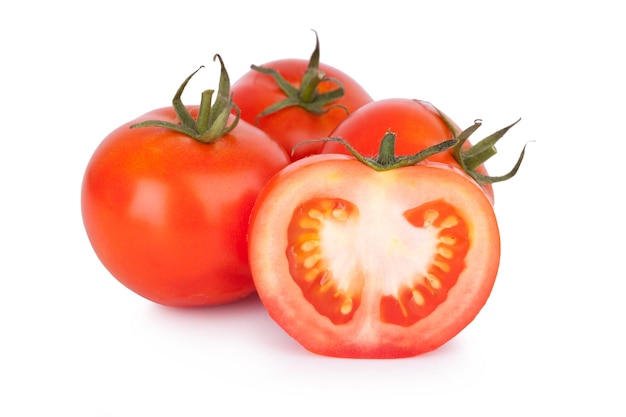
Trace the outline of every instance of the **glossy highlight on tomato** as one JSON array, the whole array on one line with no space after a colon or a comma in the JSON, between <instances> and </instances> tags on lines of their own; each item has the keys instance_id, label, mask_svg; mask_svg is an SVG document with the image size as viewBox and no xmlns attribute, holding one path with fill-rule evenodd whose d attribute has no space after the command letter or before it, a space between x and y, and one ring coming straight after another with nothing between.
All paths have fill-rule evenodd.
<instances>
[{"instance_id":1,"label":"glossy highlight on tomato","mask_svg":"<svg viewBox=\"0 0 626 417\"><path fill-rule=\"evenodd\" d=\"M359 358L391 358L412 356L431 351L449 341L473 320L487 300L496 278L500 254L499 230L491 202L477 184L458 169L441 163L430 162L384 171L377 171L348 156L328 154L310 157L293 163L274 177L260 194L252 213L249 235L249 246L252 272L257 290L271 317L290 335L308 350L322 355Z\"/></svg>"}]
</instances>

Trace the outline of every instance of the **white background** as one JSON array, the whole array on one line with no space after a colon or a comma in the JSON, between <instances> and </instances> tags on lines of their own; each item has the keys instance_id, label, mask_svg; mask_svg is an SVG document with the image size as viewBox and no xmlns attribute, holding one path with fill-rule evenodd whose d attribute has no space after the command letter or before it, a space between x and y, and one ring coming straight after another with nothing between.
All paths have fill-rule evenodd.
<instances>
[{"instance_id":1,"label":"white background","mask_svg":"<svg viewBox=\"0 0 626 417\"><path fill-rule=\"evenodd\" d=\"M623 15L616 1L403 1L365 2L223 1L83 2L62 1L4 2L0 8L0 118L0 242L0 416L90 416L329 415L545 416L566 415L626 416L624 264L625 239L623 190L625 64ZM322 61L349 73L376 98L405 97L431 101L464 127L481 117L483 136L522 117L522 122L511 130L488 168L495 175L511 167L521 147L530 140L525 162L514 180L494 186L503 246L500 272L491 298L476 320L451 342L435 352L410 359L378 361L325 358L306 352L271 321L257 297L211 309L177 310L157 306L128 291L109 275L90 248L80 216L80 186L85 165L98 143L115 127L152 109L168 105L181 80L200 65L206 65L182 96L187 104L197 103L201 90L217 87L218 67L210 58L220 52L234 81L254 65L281 58L309 58L315 41L311 28L319 31Z\"/></svg>"}]
</instances>

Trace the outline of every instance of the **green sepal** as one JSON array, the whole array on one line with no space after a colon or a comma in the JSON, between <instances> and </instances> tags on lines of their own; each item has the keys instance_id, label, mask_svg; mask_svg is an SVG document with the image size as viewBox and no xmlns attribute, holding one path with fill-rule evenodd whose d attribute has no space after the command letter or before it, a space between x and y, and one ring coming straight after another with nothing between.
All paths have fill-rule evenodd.
<instances>
[{"instance_id":1,"label":"green sepal","mask_svg":"<svg viewBox=\"0 0 626 417\"><path fill-rule=\"evenodd\" d=\"M453 147L458 143L458 139L453 139L447 140L427 148L413 155L401 156L395 155L395 150L396 134L392 132L387 132L381 141L379 148L378 156L372 157L366 157L362 155L343 138L334 137L302 142L298 146L308 143L315 142L326 142L331 141L340 143L345 146L349 153L362 163L377 171L385 171L415 165L431 156L449 149Z\"/></svg>"},{"instance_id":2,"label":"green sepal","mask_svg":"<svg viewBox=\"0 0 626 417\"><path fill-rule=\"evenodd\" d=\"M323 72L319 70L319 59L320 53L318 33L314 31L316 38L316 46L311 56L306 70L302 78L299 89L294 86L284 79L280 73L275 69L255 65L251 65L251 69L272 77L286 97L263 110L256 118L257 122L261 118L289 107L299 107L311 113L319 115L327 112L334 107L338 107L342 108L347 112L346 106L336 105L332 104L344 95L344 86L338 79L326 77ZM319 92L317 86L323 81L327 81L336 84L338 88L322 93Z\"/></svg>"},{"instance_id":3,"label":"green sepal","mask_svg":"<svg viewBox=\"0 0 626 417\"><path fill-rule=\"evenodd\" d=\"M476 181L482 184L490 184L507 180L513 177L517 172L523 160L527 144L523 148L517 161L513 168L505 175L497 176L490 176L486 175L473 171L472 176Z\"/></svg>"},{"instance_id":4,"label":"green sepal","mask_svg":"<svg viewBox=\"0 0 626 417\"><path fill-rule=\"evenodd\" d=\"M442 112L437 109L439 115L458 141L452 150L452 154L463 170L476 181L481 184L491 184L507 180L513 177L517 172L521 164L524 157L526 146L523 148L515 165L507 174L498 176L493 176L482 174L476 170L497 153L496 144L512 127L519 123L521 119L495 132L479 141L466 150L462 148L473 133L482 125L482 121L477 119L472 126L460 132L458 130L452 121Z\"/></svg>"},{"instance_id":5,"label":"green sepal","mask_svg":"<svg viewBox=\"0 0 626 417\"><path fill-rule=\"evenodd\" d=\"M172 105L180 123L174 123L157 120L149 120L132 125L131 128L158 127L169 129L185 135L204 143L212 143L227 134L234 129L240 118L240 111L233 101L230 91L230 81L221 56L216 54L212 60L219 59L221 67L219 86L215 102L211 105L214 90L206 90L202 92L197 119L193 118L182 101L182 95L189 81L203 66L199 68L187 77L178 89L172 101ZM235 110L235 119L228 125L229 116Z\"/></svg>"}]
</instances>

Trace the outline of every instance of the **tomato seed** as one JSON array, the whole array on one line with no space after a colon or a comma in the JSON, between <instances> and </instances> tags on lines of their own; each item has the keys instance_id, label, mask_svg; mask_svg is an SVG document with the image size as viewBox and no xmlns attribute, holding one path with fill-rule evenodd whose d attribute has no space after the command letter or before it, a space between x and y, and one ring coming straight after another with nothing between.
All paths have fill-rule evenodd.
<instances>
[{"instance_id":1,"label":"tomato seed","mask_svg":"<svg viewBox=\"0 0 626 417\"><path fill-rule=\"evenodd\" d=\"M340 308L340 312L345 315L346 314L348 314L352 311L353 305L352 299L346 299L342 304Z\"/></svg>"},{"instance_id":2,"label":"tomato seed","mask_svg":"<svg viewBox=\"0 0 626 417\"><path fill-rule=\"evenodd\" d=\"M450 228L455 226L459 224L459 218L453 215L449 215L451 216L446 217L441 224L441 227L446 228Z\"/></svg>"},{"instance_id":3,"label":"tomato seed","mask_svg":"<svg viewBox=\"0 0 626 417\"><path fill-rule=\"evenodd\" d=\"M313 218L314 219L320 220L320 221L324 219L324 214L320 211L316 209L310 209L307 213L309 217Z\"/></svg>"},{"instance_id":4,"label":"tomato seed","mask_svg":"<svg viewBox=\"0 0 626 417\"><path fill-rule=\"evenodd\" d=\"M342 207L338 208L336 208L332 210L331 214L334 219L339 221L343 221L347 220L348 216L348 213L346 209Z\"/></svg>"},{"instance_id":5,"label":"tomato seed","mask_svg":"<svg viewBox=\"0 0 626 417\"><path fill-rule=\"evenodd\" d=\"M321 259L321 254L317 253L316 253L307 257L304 261L303 266L308 269L314 267L317 262Z\"/></svg>"},{"instance_id":6,"label":"tomato seed","mask_svg":"<svg viewBox=\"0 0 626 417\"><path fill-rule=\"evenodd\" d=\"M424 305L425 301L425 300L422 294L417 290L413 290L412 293L412 298L413 302L419 306L420 306Z\"/></svg>"},{"instance_id":7,"label":"tomato seed","mask_svg":"<svg viewBox=\"0 0 626 417\"><path fill-rule=\"evenodd\" d=\"M444 244L452 246L456 244L457 240L456 237L447 235L446 236L442 236L439 238L440 242L444 243Z\"/></svg>"},{"instance_id":8,"label":"tomato seed","mask_svg":"<svg viewBox=\"0 0 626 417\"><path fill-rule=\"evenodd\" d=\"M426 279L431 288L435 289L436 290L441 289L442 285L442 283L440 279L434 275L429 273Z\"/></svg>"},{"instance_id":9,"label":"tomato seed","mask_svg":"<svg viewBox=\"0 0 626 417\"><path fill-rule=\"evenodd\" d=\"M429 209L424 212L423 218L424 216L424 227L428 227L431 226L434 221L438 218L439 214L440 213L436 210L432 209Z\"/></svg>"},{"instance_id":10,"label":"tomato seed","mask_svg":"<svg viewBox=\"0 0 626 417\"><path fill-rule=\"evenodd\" d=\"M300 247L300 249L304 252L310 252L319 246L319 241L315 240L310 240L303 242Z\"/></svg>"},{"instance_id":11,"label":"tomato seed","mask_svg":"<svg viewBox=\"0 0 626 417\"><path fill-rule=\"evenodd\" d=\"M437 249L437 252L443 257L447 259L451 259L454 257L454 253L453 250L447 247L443 246L439 246Z\"/></svg>"}]
</instances>

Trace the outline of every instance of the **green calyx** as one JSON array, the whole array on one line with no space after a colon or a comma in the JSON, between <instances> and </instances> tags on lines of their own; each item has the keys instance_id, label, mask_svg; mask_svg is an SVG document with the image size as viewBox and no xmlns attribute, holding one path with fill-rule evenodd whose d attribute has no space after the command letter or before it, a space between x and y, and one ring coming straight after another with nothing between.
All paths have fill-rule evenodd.
<instances>
[{"instance_id":1,"label":"green calyx","mask_svg":"<svg viewBox=\"0 0 626 417\"><path fill-rule=\"evenodd\" d=\"M388 131L383 138L380 145L378 155L374 157L366 157L362 155L345 140L341 138L328 138L320 140L322 141L334 141L343 144L346 148L357 160L373 169L377 171L384 171L409 166L415 165L431 156L444 151L453 147L458 143L458 139L453 139L447 140L427 148L413 155L403 156L395 156L395 150L396 134L392 132Z\"/></svg>"},{"instance_id":2,"label":"green calyx","mask_svg":"<svg viewBox=\"0 0 626 417\"><path fill-rule=\"evenodd\" d=\"M458 141L452 150L453 157L465 172L480 184L491 184L507 180L513 177L517 173L525 154L526 144L522 150L515 165L507 174L499 176L490 176L477 172L477 168L484 164L485 162L497 153L495 145L512 127L518 123L521 119L495 132L479 141L466 150L462 148L470 137L482 124L482 120L475 120L474 124L460 133L452 121L444 114L437 109L440 116Z\"/></svg>"},{"instance_id":3,"label":"green calyx","mask_svg":"<svg viewBox=\"0 0 626 417\"><path fill-rule=\"evenodd\" d=\"M199 68L186 78L173 98L172 103L180 124L157 120L148 120L131 126L131 128L152 127L160 127L170 129L190 137L203 143L212 143L234 129L240 118L239 108L234 104L230 90L230 81L222 59L217 53L213 59L219 59L221 67L219 86L215 102L211 105L214 90L205 90L202 94L197 119L194 119L182 102L181 96L186 86L190 80L203 66ZM236 116L232 123L228 125L229 117L234 108Z\"/></svg>"},{"instance_id":4,"label":"green calyx","mask_svg":"<svg viewBox=\"0 0 626 417\"><path fill-rule=\"evenodd\" d=\"M322 114L327 112L334 107L340 107L347 111L345 107L337 105L333 106L333 103L344 95L344 89L343 85L339 80L332 78L327 78L323 72L319 70L320 55L319 46L319 39L317 34L314 30L316 38L316 45L311 57L307 68L301 81L299 89L295 87L284 79L275 69L261 66L251 65L252 69L272 77L286 96L286 98L268 107L257 116L257 121L260 118L279 111L286 108L296 106L314 114ZM317 87L323 81L329 81L336 84L337 88L327 92L319 93Z\"/></svg>"}]
</instances>

